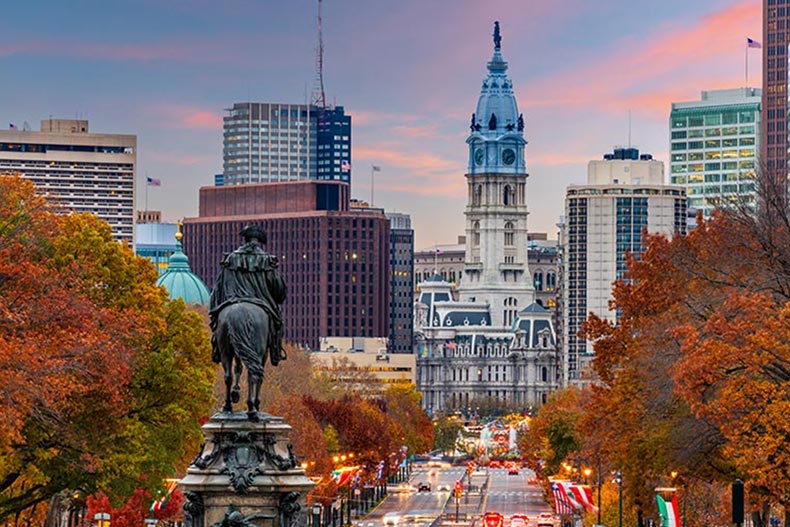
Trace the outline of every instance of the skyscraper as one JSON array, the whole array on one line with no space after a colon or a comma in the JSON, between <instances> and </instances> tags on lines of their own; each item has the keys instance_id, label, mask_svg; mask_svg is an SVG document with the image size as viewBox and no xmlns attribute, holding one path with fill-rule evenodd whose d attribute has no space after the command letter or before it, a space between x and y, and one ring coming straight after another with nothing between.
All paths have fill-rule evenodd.
<instances>
[{"instance_id":1,"label":"skyscraper","mask_svg":"<svg viewBox=\"0 0 790 527\"><path fill-rule=\"evenodd\" d=\"M13 129L0 131L0 173L18 173L24 178L32 180L37 190L64 212L91 212L111 225L114 239L132 244L134 238L135 200L136 135L130 135L90 133L88 120L49 119L41 121L40 132Z\"/></svg>"},{"instance_id":2,"label":"skyscraper","mask_svg":"<svg viewBox=\"0 0 790 527\"><path fill-rule=\"evenodd\" d=\"M709 217L714 208L735 204L753 207L755 203L755 172L760 143L761 109L761 90L753 88L738 88L725 90L703 91L699 101L672 103L670 119L671 183L686 188L689 207L702 211L704 216Z\"/></svg>"},{"instance_id":3,"label":"skyscraper","mask_svg":"<svg viewBox=\"0 0 790 527\"><path fill-rule=\"evenodd\" d=\"M284 339L317 351L322 337L389 337L390 275L390 222L380 209L349 209L349 185L341 182L297 181L292 182L204 187L200 189L199 217L184 219L184 252L189 256L192 269L209 287L213 287L223 255L236 249L242 241L238 233L247 224L259 224L268 235L266 250L279 258L281 273L287 284L288 296L281 308L285 322Z\"/></svg>"},{"instance_id":4,"label":"skyscraper","mask_svg":"<svg viewBox=\"0 0 790 527\"><path fill-rule=\"evenodd\" d=\"M590 161L588 165L588 181L586 185L570 185L566 192L563 244L563 285L562 289L564 381L572 384L580 380L593 355L592 344L577 336L590 311L610 320L615 320L615 313L610 311L608 306L614 281L623 278L626 268L626 254L642 252L642 231L667 234L686 233L686 196L683 187L664 185L663 163L633 148L618 148L600 160Z\"/></svg>"},{"instance_id":5,"label":"skyscraper","mask_svg":"<svg viewBox=\"0 0 790 527\"><path fill-rule=\"evenodd\" d=\"M388 350L392 353L413 353L413 335L414 265L414 232L411 227L410 215L399 213L385 213L390 221L390 331L388 345Z\"/></svg>"},{"instance_id":6,"label":"skyscraper","mask_svg":"<svg viewBox=\"0 0 790 527\"><path fill-rule=\"evenodd\" d=\"M790 0L763 0L763 17L762 73L763 77L762 108L763 112L762 133L763 144L762 149L761 177L765 177L770 184L769 188L778 191L778 197L785 205L787 200L788 158L788 59L788 45L790 45Z\"/></svg>"},{"instance_id":7,"label":"skyscraper","mask_svg":"<svg viewBox=\"0 0 790 527\"><path fill-rule=\"evenodd\" d=\"M223 172L222 185L231 185L316 179L321 180L350 182L351 166L351 116L345 115L343 106L325 109L310 105L299 105L245 102L234 104L224 119Z\"/></svg>"}]
</instances>

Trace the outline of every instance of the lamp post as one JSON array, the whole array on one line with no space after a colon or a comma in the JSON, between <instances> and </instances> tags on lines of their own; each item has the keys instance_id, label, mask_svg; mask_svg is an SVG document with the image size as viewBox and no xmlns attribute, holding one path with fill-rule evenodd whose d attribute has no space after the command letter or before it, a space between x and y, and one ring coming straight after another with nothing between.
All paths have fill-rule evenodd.
<instances>
[{"instance_id":1,"label":"lamp post","mask_svg":"<svg viewBox=\"0 0 790 527\"><path fill-rule=\"evenodd\" d=\"M313 527L320 527L320 517L322 509L321 504L316 502L312 507L313 523Z\"/></svg>"},{"instance_id":2,"label":"lamp post","mask_svg":"<svg viewBox=\"0 0 790 527\"><path fill-rule=\"evenodd\" d=\"M602 479L600 457L598 461L597 486L597 502L598 506L597 519L597 525L600 526L601 524L602 506L601 499L601 495Z\"/></svg>"},{"instance_id":3,"label":"lamp post","mask_svg":"<svg viewBox=\"0 0 790 527\"><path fill-rule=\"evenodd\" d=\"M618 471L618 523L619 527L623 527L623 503L622 482L622 475L621 471Z\"/></svg>"}]
</instances>

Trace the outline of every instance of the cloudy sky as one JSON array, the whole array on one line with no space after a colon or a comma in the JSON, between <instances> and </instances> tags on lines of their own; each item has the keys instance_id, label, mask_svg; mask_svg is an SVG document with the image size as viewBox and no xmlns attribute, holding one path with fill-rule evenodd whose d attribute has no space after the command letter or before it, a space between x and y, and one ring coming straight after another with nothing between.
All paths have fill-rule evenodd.
<instances>
[{"instance_id":1,"label":"cloudy sky","mask_svg":"<svg viewBox=\"0 0 790 527\"><path fill-rule=\"evenodd\" d=\"M631 144L666 162L670 102L698 99L699 91L744 86L745 38L762 39L759 0L324 0L325 84L329 101L345 107L352 116L352 196L370 200L371 164L382 166L375 183L375 205L411 214L418 248L437 243L452 243L464 229L466 133L492 51L491 31L494 19L502 23L502 49L526 124L530 230L555 235L567 184L585 182L587 162L628 141L628 115L631 110ZM0 22L0 123L33 126L46 117L89 118L92 131L138 135L138 208L142 208L144 174L163 180L162 187L149 189L149 209L161 209L167 221L197 215L198 187L213 184L213 174L222 172L222 110L239 101L304 103L314 80L317 0L164 0L44 1L6 2ZM760 86L760 50L749 51L749 85Z\"/></svg>"}]
</instances>

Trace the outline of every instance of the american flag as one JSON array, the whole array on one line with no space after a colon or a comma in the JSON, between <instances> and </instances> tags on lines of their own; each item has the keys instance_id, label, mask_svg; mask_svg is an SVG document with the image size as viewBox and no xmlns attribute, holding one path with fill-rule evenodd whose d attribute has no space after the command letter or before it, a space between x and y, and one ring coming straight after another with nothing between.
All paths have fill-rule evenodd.
<instances>
[{"instance_id":1,"label":"american flag","mask_svg":"<svg viewBox=\"0 0 790 527\"><path fill-rule=\"evenodd\" d=\"M568 500L567 501L566 495L561 486L556 482L552 482L551 487L554 500L554 504L555 512L560 515L571 514L573 513L573 508Z\"/></svg>"},{"instance_id":2,"label":"american flag","mask_svg":"<svg viewBox=\"0 0 790 527\"><path fill-rule=\"evenodd\" d=\"M341 164L341 170L348 171L350 171L352 167L351 163L348 161L344 160Z\"/></svg>"},{"instance_id":3,"label":"american flag","mask_svg":"<svg viewBox=\"0 0 790 527\"><path fill-rule=\"evenodd\" d=\"M156 179L149 177L146 178L147 184L149 186L161 186L161 181L160 179Z\"/></svg>"},{"instance_id":4,"label":"american flag","mask_svg":"<svg viewBox=\"0 0 790 527\"><path fill-rule=\"evenodd\" d=\"M747 46L748 48L752 48L761 49L761 43L757 41L750 38L747 38Z\"/></svg>"}]
</instances>

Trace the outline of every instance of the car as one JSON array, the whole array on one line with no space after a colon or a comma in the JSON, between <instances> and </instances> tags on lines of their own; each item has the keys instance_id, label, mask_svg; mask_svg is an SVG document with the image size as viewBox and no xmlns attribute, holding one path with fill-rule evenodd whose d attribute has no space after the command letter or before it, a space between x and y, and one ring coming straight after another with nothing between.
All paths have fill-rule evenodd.
<instances>
[{"instance_id":1,"label":"car","mask_svg":"<svg viewBox=\"0 0 790 527\"><path fill-rule=\"evenodd\" d=\"M504 527L504 517L501 513L490 511L492 512L487 512L483 515L483 519L482 523L483 527Z\"/></svg>"},{"instance_id":2,"label":"car","mask_svg":"<svg viewBox=\"0 0 790 527\"><path fill-rule=\"evenodd\" d=\"M510 527L527 527L529 521L527 516L521 514L511 515Z\"/></svg>"},{"instance_id":3,"label":"car","mask_svg":"<svg viewBox=\"0 0 790 527\"><path fill-rule=\"evenodd\" d=\"M538 527L555 527L555 521L554 517L551 513L543 512L538 514L536 521Z\"/></svg>"},{"instance_id":4,"label":"car","mask_svg":"<svg viewBox=\"0 0 790 527\"><path fill-rule=\"evenodd\" d=\"M400 514L397 512L388 512L384 514L382 521L383 521L383 525L392 525L397 526L400 520Z\"/></svg>"},{"instance_id":5,"label":"car","mask_svg":"<svg viewBox=\"0 0 790 527\"><path fill-rule=\"evenodd\" d=\"M516 467L510 467L508 470L508 475L519 475L519 469Z\"/></svg>"},{"instance_id":6,"label":"car","mask_svg":"<svg viewBox=\"0 0 790 527\"><path fill-rule=\"evenodd\" d=\"M437 490L439 492L449 492L450 490L450 485L446 483L443 483L438 485Z\"/></svg>"},{"instance_id":7,"label":"car","mask_svg":"<svg viewBox=\"0 0 790 527\"><path fill-rule=\"evenodd\" d=\"M430 492L431 490L431 484L428 482L420 482L418 485L418 489L417 487L418 492Z\"/></svg>"}]
</instances>

